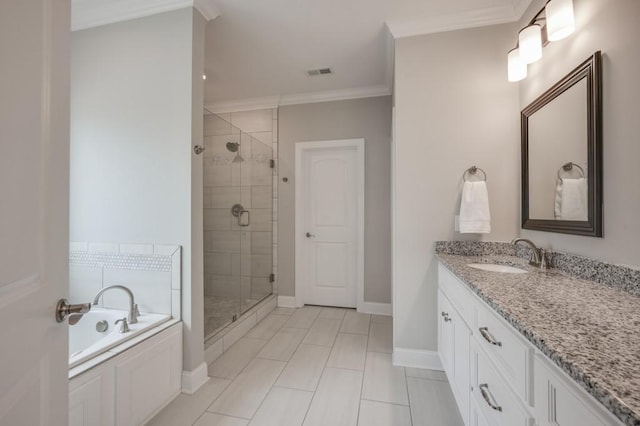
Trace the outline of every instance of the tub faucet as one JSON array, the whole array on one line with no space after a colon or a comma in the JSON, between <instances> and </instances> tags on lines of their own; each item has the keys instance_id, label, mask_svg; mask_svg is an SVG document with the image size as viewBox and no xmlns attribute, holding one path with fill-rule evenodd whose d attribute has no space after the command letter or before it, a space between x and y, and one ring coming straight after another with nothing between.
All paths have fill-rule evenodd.
<instances>
[{"instance_id":1,"label":"tub faucet","mask_svg":"<svg viewBox=\"0 0 640 426\"><path fill-rule=\"evenodd\" d=\"M520 242L522 242L530 246L532 253L532 257L529 263L531 265L543 269L547 269L548 265L546 259L543 249L538 249L534 243L530 240L523 238L516 238L511 241L511 244L515 245Z\"/></svg>"},{"instance_id":2,"label":"tub faucet","mask_svg":"<svg viewBox=\"0 0 640 426\"><path fill-rule=\"evenodd\" d=\"M134 324L138 322L137 317L139 314L137 306L134 302L134 298L133 294L130 289L124 286L120 285L112 285L107 287L102 288L96 295L93 301L93 305L97 305L99 301L100 296L105 292L112 289L119 289L125 291L129 297L129 303L128 324Z\"/></svg>"}]
</instances>

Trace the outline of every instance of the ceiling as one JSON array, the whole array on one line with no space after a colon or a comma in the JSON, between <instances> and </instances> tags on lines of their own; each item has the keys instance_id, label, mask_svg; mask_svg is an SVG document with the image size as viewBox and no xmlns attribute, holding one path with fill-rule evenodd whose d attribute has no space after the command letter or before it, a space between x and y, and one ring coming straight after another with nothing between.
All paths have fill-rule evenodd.
<instances>
[{"instance_id":1,"label":"ceiling","mask_svg":"<svg viewBox=\"0 0 640 426\"><path fill-rule=\"evenodd\" d=\"M532 0L197 0L73 0L73 28L78 29L193 5L210 19L206 26L205 63L205 104L208 109L219 112L278 105L391 94L393 59L393 38L516 21L521 17ZM308 77L306 70L331 66L332 75Z\"/></svg>"},{"instance_id":2,"label":"ceiling","mask_svg":"<svg viewBox=\"0 0 640 426\"><path fill-rule=\"evenodd\" d=\"M381 95L391 93L393 46L391 33L396 37L518 20L530 1L508 0L215 0L221 15L206 25L206 81L205 104L214 110L224 111L264 103L289 104L318 100ZM331 66L334 75L308 77L306 70Z\"/></svg>"}]
</instances>

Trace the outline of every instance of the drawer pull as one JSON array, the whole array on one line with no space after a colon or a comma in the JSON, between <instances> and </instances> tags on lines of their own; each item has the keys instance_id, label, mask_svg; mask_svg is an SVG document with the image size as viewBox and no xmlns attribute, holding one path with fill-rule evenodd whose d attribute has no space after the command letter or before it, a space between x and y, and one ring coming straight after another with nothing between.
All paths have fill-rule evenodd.
<instances>
[{"instance_id":1,"label":"drawer pull","mask_svg":"<svg viewBox=\"0 0 640 426\"><path fill-rule=\"evenodd\" d=\"M479 387L483 398L492 409L500 412L502 411L502 407L497 405L492 402L494 399L492 395L488 389L488 384L484 383L486 384L480 384Z\"/></svg>"},{"instance_id":2,"label":"drawer pull","mask_svg":"<svg viewBox=\"0 0 640 426\"><path fill-rule=\"evenodd\" d=\"M443 317L445 322L447 322L452 321L450 317L449 318L449 314L445 312L441 312L441 316Z\"/></svg>"},{"instance_id":3,"label":"drawer pull","mask_svg":"<svg viewBox=\"0 0 640 426\"><path fill-rule=\"evenodd\" d=\"M502 344L501 342L496 340L489 332L487 327L483 327L479 328L479 331L485 340L493 345L500 346L501 348Z\"/></svg>"}]
</instances>

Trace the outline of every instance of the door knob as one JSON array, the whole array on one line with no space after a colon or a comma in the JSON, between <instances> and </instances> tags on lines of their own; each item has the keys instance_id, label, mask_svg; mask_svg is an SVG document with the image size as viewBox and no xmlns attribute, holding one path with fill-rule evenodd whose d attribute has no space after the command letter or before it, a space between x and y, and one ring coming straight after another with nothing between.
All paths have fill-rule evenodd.
<instances>
[{"instance_id":1,"label":"door knob","mask_svg":"<svg viewBox=\"0 0 640 426\"><path fill-rule=\"evenodd\" d=\"M307 232L306 235L307 238L311 238L316 236L315 235L309 232Z\"/></svg>"}]
</instances>

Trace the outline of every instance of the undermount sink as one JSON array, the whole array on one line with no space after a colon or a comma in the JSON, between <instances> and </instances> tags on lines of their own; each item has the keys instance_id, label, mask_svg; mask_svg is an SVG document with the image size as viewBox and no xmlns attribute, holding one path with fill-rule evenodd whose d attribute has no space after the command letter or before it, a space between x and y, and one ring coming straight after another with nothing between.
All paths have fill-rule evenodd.
<instances>
[{"instance_id":1,"label":"undermount sink","mask_svg":"<svg viewBox=\"0 0 640 426\"><path fill-rule=\"evenodd\" d=\"M472 263L466 265L468 266L477 269L488 271L503 273L526 273L529 272L523 269L506 265L486 263Z\"/></svg>"}]
</instances>

